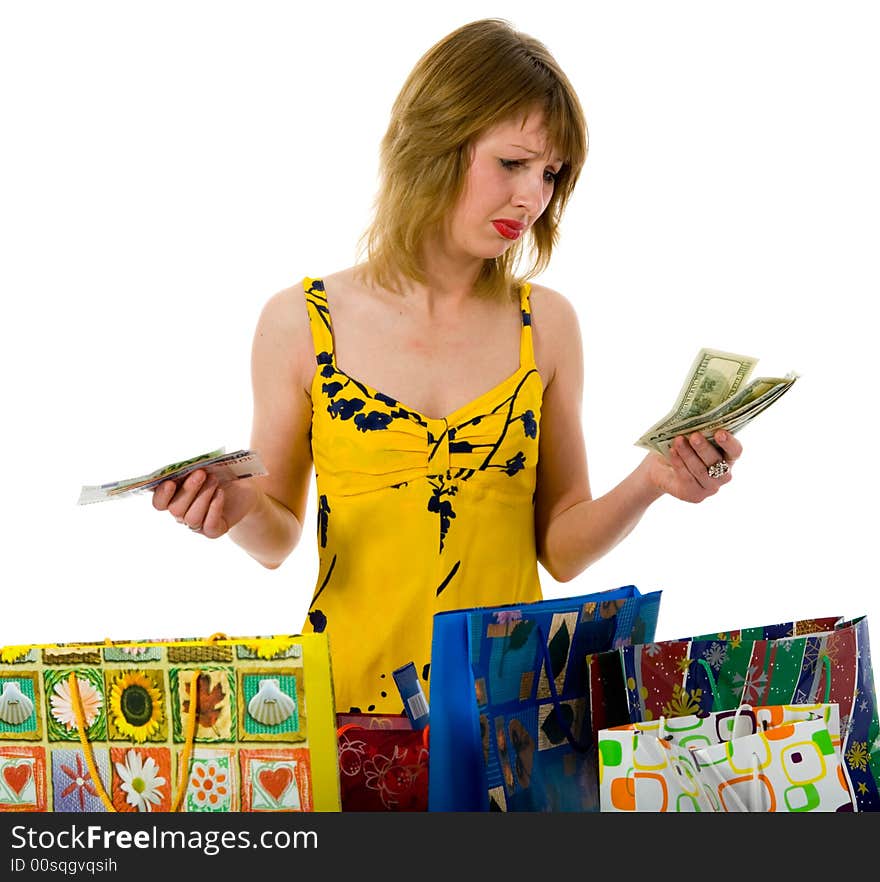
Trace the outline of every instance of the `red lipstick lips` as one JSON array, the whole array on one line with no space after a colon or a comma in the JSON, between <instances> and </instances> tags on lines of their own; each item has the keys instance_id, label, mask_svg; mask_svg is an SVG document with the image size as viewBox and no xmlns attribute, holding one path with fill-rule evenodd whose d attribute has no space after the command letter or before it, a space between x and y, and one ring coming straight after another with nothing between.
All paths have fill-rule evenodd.
<instances>
[{"instance_id":1,"label":"red lipstick lips","mask_svg":"<svg viewBox=\"0 0 880 882\"><path fill-rule=\"evenodd\" d=\"M503 219L492 220L492 224L498 233L505 238L511 240L515 240L520 237L525 227L524 224L516 220L503 218Z\"/></svg>"}]
</instances>

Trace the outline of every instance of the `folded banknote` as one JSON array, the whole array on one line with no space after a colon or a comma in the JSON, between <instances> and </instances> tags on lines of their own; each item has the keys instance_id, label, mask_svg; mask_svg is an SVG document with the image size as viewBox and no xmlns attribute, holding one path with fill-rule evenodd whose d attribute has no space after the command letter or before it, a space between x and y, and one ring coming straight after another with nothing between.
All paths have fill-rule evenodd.
<instances>
[{"instance_id":1,"label":"folded banknote","mask_svg":"<svg viewBox=\"0 0 880 882\"><path fill-rule=\"evenodd\" d=\"M703 348L697 354L672 410L639 438L635 445L667 455L675 436L698 432L711 441L715 432L723 429L734 435L789 390L799 376L792 372L783 377L760 377L746 382L758 360L749 356Z\"/></svg>"},{"instance_id":2,"label":"folded banknote","mask_svg":"<svg viewBox=\"0 0 880 882\"><path fill-rule=\"evenodd\" d=\"M166 480L178 480L198 469L204 469L210 476L214 476L222 484L241 479L268 474L258 453L252 450L239 450L232 453L225 453L225 448L221 448L180 462L168 464L146 475L133 478L119 480L99 485L85 485L81 488L78 504L86 504L119 498L130 494L147 492Z\"/></svg>"}]
</instances>

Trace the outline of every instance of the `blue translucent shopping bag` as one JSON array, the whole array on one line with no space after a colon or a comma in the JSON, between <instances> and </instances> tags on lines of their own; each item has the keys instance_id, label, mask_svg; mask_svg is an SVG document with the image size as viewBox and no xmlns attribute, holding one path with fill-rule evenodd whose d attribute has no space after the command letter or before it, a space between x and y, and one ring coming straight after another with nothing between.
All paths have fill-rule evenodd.
<instances>
[{"instance_id":1,"label":"blue translucent shopping bag","mask_svg":"<svg viewBox=\"0 0 880 882\"><path fill-rule=\"evenodd\" d=\"M599 811L597 751L589 718L587 655L634 642L648 642L654 639L661 592L642 595L634 585L612 590L525 604L472 608L439 613L434 615L431 672L429 811Z\"/></svg>"}]
</instances>

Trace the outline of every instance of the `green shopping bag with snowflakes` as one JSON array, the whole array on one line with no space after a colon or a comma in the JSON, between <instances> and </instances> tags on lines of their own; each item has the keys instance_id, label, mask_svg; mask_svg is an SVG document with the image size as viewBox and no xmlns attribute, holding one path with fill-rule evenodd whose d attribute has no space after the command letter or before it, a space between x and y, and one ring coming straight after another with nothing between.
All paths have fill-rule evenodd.
<instances>
[{"instance_id":1,"label":"green shopping bag with snowflakes","mask_svg":"<svg viewBox=\"0 0 880 882\"><path fill-rule=\"evenodd\" d=\"M763 705L838 703L843 734L842 752L848 781L861 811L880 811L880 726L870 652L867 617L847 621L839 618L815 619L708 634L675 640L619 647L620 681L632 723L734 709L742 704Z\"/></svg>"}]
</instances>

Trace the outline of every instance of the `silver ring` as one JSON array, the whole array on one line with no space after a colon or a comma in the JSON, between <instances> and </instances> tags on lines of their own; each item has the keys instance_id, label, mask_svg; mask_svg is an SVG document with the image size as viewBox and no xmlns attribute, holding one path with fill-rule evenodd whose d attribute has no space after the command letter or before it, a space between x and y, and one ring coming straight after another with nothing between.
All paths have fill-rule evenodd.
<instances>
[{"instance_id":1,"label":"silver ring","mask_svg":"<svg viewBox=\"0 0 880 882\"><path fill-rule=\"evenodd\" d=\"M709 477L715 479L719 479L730 471L730 465L726 460L722 459L720 461L708 467L707 472Z\"/></svg>"}]
</instances>

